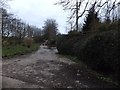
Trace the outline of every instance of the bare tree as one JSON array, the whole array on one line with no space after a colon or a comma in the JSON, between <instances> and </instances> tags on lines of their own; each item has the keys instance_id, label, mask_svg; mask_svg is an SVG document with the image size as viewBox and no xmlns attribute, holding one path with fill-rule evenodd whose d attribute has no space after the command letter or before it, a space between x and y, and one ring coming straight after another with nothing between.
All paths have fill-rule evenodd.
<instances>
[{"instance_id":1,"label":"bare tree","mask_svg":"<svg viewBox=\"0 0 120 90\"><path fill-rule=\"evenodd\" d=\"M10 27L12 14L8 14L6 10L2 8L2 37L4 40L4 36L7 37L10 35L10 30L11 28Z\"/></svg>"},{"instance_id":2,"label":"bare tree","mask_svg":"<svg viewBox=\"0 0 120 90\"><path fill-rule=\"evenodd\" d=\"M0 0L0 8L6 7L7 6L7 2L12 0Z\"/></svg>"},{"instance_id":3,"label":"bare tree","mask_svg":"<svg viewBox=\"0 0 120 90\"><path fill-rule=\"evenodd\" d=\"M62 0L59 2L55 4L59 4L63 6L64 10L70 10L72 13L70 17L69 18L68 23L70 21L71 23L70 19L71 20L76 18L75 24L76 28L77 31L78 29L78 20L81 16L82 18L83 13L84 15L85 10L80 14L79 15L79 11L81 8L81 4L86 0ZM87 3L85 8L87 8L88 3ZM89 1L90 0L88 0L88 1Z\"/></svg>"},{"instance_id":4,"label":"bare tree","mask_svg":"<svg viewBox=\"0 0 120 90\"><path fill-rule=\"evenodd\" d=\"M56 5L57 4L62 5L64 10L70 10L72 12L71 16L70 16L68 21L72 20L70 19L76 19L74 20L75 22L76 30L78 30L78 22L79 18L80 18L86 15L88 12L92 4L93 6L94 4L94 7L97 13L102 14L105 12L104 10L106 10L106 13L104 14L109 17L109 16L111 12L111 11L115 9L118 2L118 0L105 0L107 1L103 0L59 0L61 1L54 4Z\"/></svg>"},{"instance_id":5,"label":"bare tree","mask_svg":"<svg viewBox=\"0 0 120 90\"><path fill-rule=\"evenodd\" d=\"M25 23L20 19L14 17L16 16L12 15L14 14L8 13L6 9L1 8L2 13L1 16L2 17L1 20L2 18L1 22L2 20L1 25L2 25L1 28L3 30L0 31L2 38L2 42L6 41L9 42L10 40L14 43L17 44L20 43L18 44L22 43L25 37L30 38L34 37L35 33L39 34L38 33L37 29L38 31L38 28L36 27Z\"/></svg>"},{"instance_id":6,"label":"bare tree","mask_svg":"<svg viewBox=\"0 0 120 90\"><path fill-rule=\"evenodd\" d=\"M2 13L0 8L0 56L3 56L1 55L2 53L2 29L1 31L2 27ZM0 57L1 60L3 58L1 57Z\"/></svg>"},{"instance_id":7,"label":"bare tree","mask_svg":"<svg viewBox=\"0 0 120 90\"><path fill-rule=\"evenodd\" d=\"M43 28L45 39L46 39L50 40L55 39L56 35L58 31L57 26L58 28L58 25L56 21L57 20L51 19L47 19L44 24Z\"/></svg>"},{"instance_id":8,"label":"bare tree","mask_svg":"<svg viewBox=\"0 0 120 90\"><path fill-rule=\"evenodd\" d=\"M118 18L120 21L120 0L117 4L117 8Z\"/></svg>"}]
</instances>

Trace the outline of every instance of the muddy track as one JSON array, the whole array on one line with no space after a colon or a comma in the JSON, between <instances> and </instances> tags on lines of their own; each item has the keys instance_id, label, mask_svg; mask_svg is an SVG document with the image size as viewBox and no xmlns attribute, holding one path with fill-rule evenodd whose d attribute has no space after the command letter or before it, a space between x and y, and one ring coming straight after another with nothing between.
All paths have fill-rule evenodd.
<instances>
[{"instance_id":1,"label":"muddy track","mask_svg":"<svg viewBox=\"0 0 120 90\"><path fill-rule=\"evenodd\" d=\"M3 88L42 88L103 88L114 87L114 85L102 81L97 79L95 76L90 74L88 70L81 68L80 65L77 64L68 59L61 55L56 54L57 50L55 48L51 49L46 48L48 47L42 46L41 47L38 51L28 55L25 55L9 59L3 59L2 66L3 85ZM9 84L10 83L12 84ZM17 84L14 84L15 83Z\"/></svg>"}]
</instances>

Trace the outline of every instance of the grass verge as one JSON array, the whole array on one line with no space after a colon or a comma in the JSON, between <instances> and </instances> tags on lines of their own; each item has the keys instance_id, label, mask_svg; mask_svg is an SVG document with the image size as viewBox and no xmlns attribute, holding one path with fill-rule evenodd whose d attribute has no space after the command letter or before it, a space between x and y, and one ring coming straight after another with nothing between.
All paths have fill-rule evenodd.
<instances>
[{"instance_id":1,"label":"grass verge","mask_svg":"<svg viewBox=\"0 0 120 90\"><path fill-rule=\"evenodd\" d=\"M86 64L85 64L76 57L74 56L69 55L65 55L65 57L80 65L80 67L84 68L82 69L87 69L88 71L89 72L96 77L101 80L109 83L112 83L117 86L120 85L118 83L113 81L109 76L105 75L103 75L93 70L92 70L88 67L87 66Z\"/></svg>"},{"instance_id":2,"label":"grass verge","mask_svg":"<svg viewBox=\"0 0 120 90\"><path fill-rule=\"evenodd\" d=\"M32 51L38 50L39 46L39 44L34 44L29 48L27 47L22 45L18 45L5 47L2 48L2 58L8 57L12 57L16 55L23 55L27 53L34 52Z\"/></svg>"}]
</instances>

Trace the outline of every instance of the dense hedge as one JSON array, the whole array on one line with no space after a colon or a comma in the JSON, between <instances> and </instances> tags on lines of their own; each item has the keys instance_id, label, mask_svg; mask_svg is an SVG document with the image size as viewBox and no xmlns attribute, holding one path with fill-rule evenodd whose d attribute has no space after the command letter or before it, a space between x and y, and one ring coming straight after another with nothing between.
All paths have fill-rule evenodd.
<instances>
[{"instance_id":1,"label":"dense hedge","mask_svg":"<svg viewBox=\"0 0 120 90\"><path fill-rule=\"evenodd\" d=\"M112 75L115 80L117 80L119 75L119 65L120 67L119 58L119 50L118 46L120 43L120 32L116 30L110 30L112 31L107 31L96 33L87 34L89 33L82 34L84 33L74 34L70 34L62 36L58 37L57 48L59 52L59 53L64 54L74 55L76 56L85 63L91 68L97 71L101 72L105 74L109 74Z\"/></svg>"},{"instance_id":2,"label":"dense hedge","mask_svg":"<svg viewBox=\"0 0 120 90\"><path fill-rule=\"evenodd\" d=\"M65 36L60 36L57 42L57 48L59 52L59 53L63 54L67 54L71 55L72 54L73 56L73 49L72 51L73 47L73 44L77 42L78 41L78 37L77 36L75 37L70 38L68 35L63 35Z\"/></svg>"},{"instance_id":3,"label":"dense hedge","mask_svg":"<svg viewBox=\"0 0 120 90\"><path fill-rule=\"evenodd\" d=\"M77 56L91 67L91 68L104 73L113 74L118 74L119 65L118 54L119 53L118 50L118 43L120 43L120 39L117 37L119 36L117 31L107 31L109 32L105 32L95 35L89 39L85 45L81 50L81 52L79 56Z\"/></svg>"}]
</instances>

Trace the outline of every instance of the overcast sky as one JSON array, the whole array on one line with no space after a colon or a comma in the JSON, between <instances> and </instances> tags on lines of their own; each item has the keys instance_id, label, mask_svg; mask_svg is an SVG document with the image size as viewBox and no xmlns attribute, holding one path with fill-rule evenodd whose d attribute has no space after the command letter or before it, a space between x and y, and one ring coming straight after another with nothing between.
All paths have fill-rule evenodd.
<instances>
[{"instance_id":1,"label":"overcast sky","mask_svg":"<svg viewBox=\"0 0 120 90\"><path fill-rule=\"evenodd\" d=\"M47 19L51 19L51 18L56 20L59 26L58 28L61 33L66 33L65 27L67 26L67 23L66 23L68 15L68 12L65 12L62 8L61 6L55 5L53 4L55 3L59 0L13 0L8 3L10 7L9 10L10 12L14 14L18 17L23 20L23 21L36 26L42 28L43 24L44 26L44 21Z\"/></svg>"}]
</instances>

